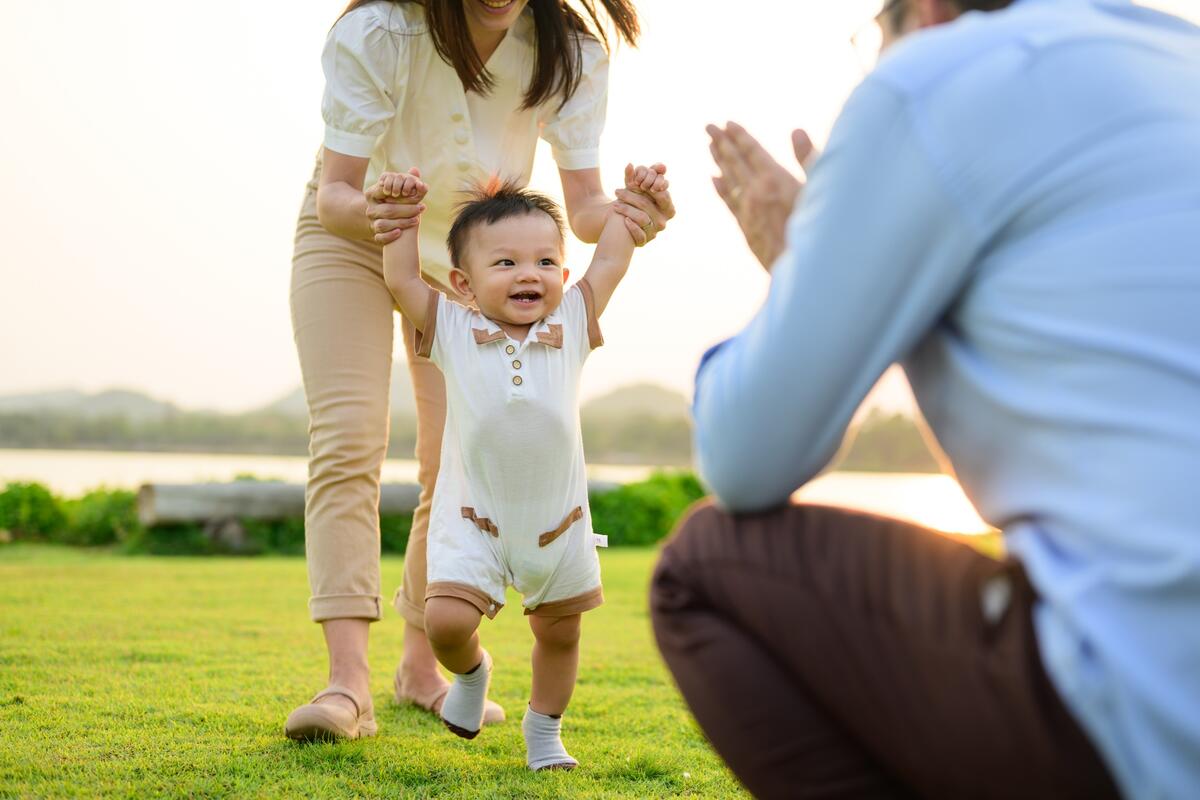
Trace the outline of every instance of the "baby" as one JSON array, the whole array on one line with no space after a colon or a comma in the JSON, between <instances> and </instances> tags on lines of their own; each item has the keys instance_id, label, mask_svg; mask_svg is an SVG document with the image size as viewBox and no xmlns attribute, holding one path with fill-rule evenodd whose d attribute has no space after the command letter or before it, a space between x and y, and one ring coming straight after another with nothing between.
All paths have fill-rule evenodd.
<instances>
[{"instance_id":1,"label":"baby","mask_svg":"<svg viewBox=\"0 0 1200 800\"><path fill-rule=\"evenodd\" d=\"M479 192L462 205L448 235L452 289L479 310L455 303L420 279L418 238L415 225L383 249L384 278L400 309L418 331L417 355L434 361L446 376L447 416L428 535L428 581L425 620L426 634L440 663L455 675L440 712L447 727L461 737L472 739L480 732L492 663L476 632L483 616L493 618L503 606L508 585L517 588L534 637L531 698L522 723L529 769L572 769L578 763L561 744L561 719L575 686L582 613L603 603L596 538L592 531L578 409L578 387L583 362L603 341L597 321L632 260L636 224L613 211L608 217L586 275L566 291L563 218L556 204L538 193L507 185ZM383 174L375 188L376 195L418 204L428 190L416 171ZM667 180L653 168L626 169L627 188L650 195L667 190Z\"/></svg>"}]
</instances>

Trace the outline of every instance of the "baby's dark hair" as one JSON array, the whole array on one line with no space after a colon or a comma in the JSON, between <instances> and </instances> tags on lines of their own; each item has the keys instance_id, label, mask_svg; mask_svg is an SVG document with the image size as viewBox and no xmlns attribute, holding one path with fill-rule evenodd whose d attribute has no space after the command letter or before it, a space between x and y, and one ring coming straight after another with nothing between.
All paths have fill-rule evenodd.
<instances>
[{"instance_id":1,"label":"baby's dark hair","mask_svg":"<svg viewBox=\"0 0 1200 800\"><path fill-rule=\"evenodd\" d=\"M461 269L468 235L473 228L485 224L492 224L507 218L538 212L543 212L553 220L558 230L560 245L565 244L565 230L563 217L559 206L548 197L538 192L523 188L514 182L495 180L486 185L468 191L466 199L457 206L456 215L446 239L452 266Z\"/></svg>"}]
</instances>

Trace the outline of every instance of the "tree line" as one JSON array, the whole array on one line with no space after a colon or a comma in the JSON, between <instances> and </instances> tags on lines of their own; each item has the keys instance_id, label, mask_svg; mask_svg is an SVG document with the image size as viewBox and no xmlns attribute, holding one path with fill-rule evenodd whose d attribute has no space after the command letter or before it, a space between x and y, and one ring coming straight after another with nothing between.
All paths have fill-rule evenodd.
<instances>
[{"instance_id":1,"label":"tree line","mask_svg":"<svg viewBox=\"0 0 1200 800\"><path fill-rule=\"evenodd\" d=\"M151 419L134 420L124 416L84 417L63 412L31 411L0 414L0 448L127 450L132 451L234 453L304 456L308 448L308 421L283 413L267 411L238 414L182 411ZM595 463L627 463L683 466L691 463L691 432L689 420L681 416L661 416L640 412L615 416L584 413L582 420L584 443L589 460ZM874 413L860 425L855 440L843 455L839 468L866 471L937 472L939 468L915 422L907 416ZM411 458L415 447L416 424L414 417L399 415L392 417L388 458Z\"/></svg>"}]
</instances>

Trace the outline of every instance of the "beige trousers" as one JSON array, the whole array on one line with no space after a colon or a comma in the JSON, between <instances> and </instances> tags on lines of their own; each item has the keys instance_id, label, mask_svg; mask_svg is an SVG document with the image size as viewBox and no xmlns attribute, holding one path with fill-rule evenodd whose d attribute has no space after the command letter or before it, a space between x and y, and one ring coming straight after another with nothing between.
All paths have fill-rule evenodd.
<instances>
[{"instance_id":1,"label":"beige trousers","mask_svg":"<svg viewBox=\"0 0 1200 800\"><path fill-rule=\"evenodd\" d=\"M316 175L308 184L296 229L290 299L293 328L310 415L310 456L305 515L306 557L311 590L309 605L313 621L341 618L379 619L382 614L379 561L380 547L378 512L381 467L386 451L389 429L389 390L393 343L394 302L383 281L381 248L373 243L346 239L326 230L316 218ZM426 537L446 413L445 383L436 365L414 356L414 328L404 319L403 332L414 388L418 420L416 454L421 491L406 552L403 583L394 596L394 606L408 622L423 628L426 575Z\"/></svg>"}]
</instances>

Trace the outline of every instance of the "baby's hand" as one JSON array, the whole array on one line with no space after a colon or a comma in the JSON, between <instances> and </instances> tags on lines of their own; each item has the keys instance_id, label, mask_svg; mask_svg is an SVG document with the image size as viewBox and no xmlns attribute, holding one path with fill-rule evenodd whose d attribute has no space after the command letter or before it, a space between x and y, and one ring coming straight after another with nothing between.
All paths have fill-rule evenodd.
<instances>
[{"instance_id":1,"label":"baby's hand","mask_svg":"<svg viewBox=\"0 0 1200 800\"><path fill-rule=\"evenodd\" d=\"M372 200L379 203L417 204L423 199L428 191L428 186L420 179L419 170L414 168L407 173L385 172L380 175L376 183L369 191Z\"/></svg>"},{"instance_id":2,"label":"baby's hand","mask_svg":"<svg viewBox=\"0 0 1200 800\"><path fill-rule=\"evenodd\" d=\"M625 169L626 189L653 197L655 193L665 192L669 187L669 183L665 177L665 166L657 165L653 167L641 166L636 167L628 163Z\"/></svg>"},{"instance_id":3,"label":"baby's hand","mask_svg":"<svg viewBox=\"0 0 1200 800\"><path fill-rule=\"evenodd\" d=\"M417 226L425 207L422 201L429 188L420 178L420 171L414 167L406 173L385 172L380 175L376 183L364 191L367 203L366 214L374 240L378 244L385 245L397 240L403 231Z\"/></svg>"},{"instance_id":4,"label":"baby's hand","mask_svg":"<svg viewBox=\"0 0 1200 800\"><path fill-rule=\"evenodd\" d=\"M618 202L614 206L614 210L625 218L625 224L636 246L643 246L665 227L666 220L675 214L669 191L669 183L665 176L666 168L662 163L651 166L635 166L628 163L625 169L625 187L616 191ZM658 216L657 224L653 214Z\"/></svg>"}]
</instances>

